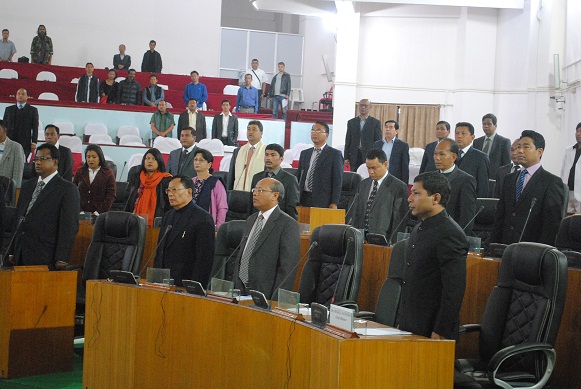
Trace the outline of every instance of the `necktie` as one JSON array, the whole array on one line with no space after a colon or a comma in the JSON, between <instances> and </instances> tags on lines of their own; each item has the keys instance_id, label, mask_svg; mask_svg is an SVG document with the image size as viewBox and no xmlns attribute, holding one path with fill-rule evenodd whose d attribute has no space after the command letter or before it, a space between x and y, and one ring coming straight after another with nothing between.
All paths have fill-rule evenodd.
<instances>
[{"instance_id":1,"label":"necktie","mask_svg":"<svg viewBox=\"0 0 581 389\"><path fill-rule=\"evenodd\" d=\"M482 151L488 155L490 151L491 139L487 137L485 141L485 143Z\"/></svg>"},{"instance_id":2,"label":"necktie","mask_svg":"<svg viewBox=\"0 0 581 389\"><path fill-rule=\"evenodd\" d=\"M35 191L34 191L30 202L27 209L27 213L30 211L37 199L45 184L45 182L43 181L39 181L36 186Z\"/></svg>"},{"instance_id":3,"label":"necktie","mask_svg":"<svg viewBox=\"0 0 581 389\"><path fill-rule=\"evenodd\" d=\"M525 169L520 172L517 182L516 189L516 198L515 196L516 201L518 201L522 193L524 186L525 177L528 171Z\"/></svg>"},{"instance_id":4,"label":"necktie","mask_svg":"<svg viewBox=\"0 0 581 389\"><path fill-rule=\"evenodd\" d=\"M321 148L314 148L315 156L312 162L312 164L311 168L308 173L307 182L307 187L308 191L312 192L313 184L314 172L316 168L317 162L321 152Z\"/></svg>"},{"instance_id":5,"label":"necktie","mask_svg":"<svg viewBox=\"0 0 581 389\"><path fill-rule=\"evenodd\" d=\"M245 164L244 179L242 191L246 186L246 182L249 169L249 165L250 165L255 148L254 146L251 146L249 150L248 151L246 165Z\"/></svg>"},{"instance_id":6,"label":"necktie","mask_svg":"<svg viewBox=\"0 0 581 389\"><path fill-rule=\"evenodd\" d=\"M276 175L272 172L268 172L267 174L269 178L274 178L275 176Z\"/></svg>"},{"instance_id":7,"label":"necktie","mask_svg":"<svg viewBox=\"0 0 581 389\"><path fill-rule=\"evenodd\" d=\"M259 215L253 230L250 237L248 238L248 242L244 251L241 259L239 273L239 277L244 284L247 284L249 280L249 266L250 258L255 246L259 236L263 228L264 220L263 214Z\"/></svg>"},{"instance_id":8,"label":"necktie","mask_svg":"<svg viewBox=\"0 0 581 389\"><path fill-rule=\"evenodd\" d=\"M513 173L517 171L520 171L520 165L514 165L511 171L511 173Z\"/></svg>"},{"instance_id":9,"label":"necktie","mask_svg":"<svg viewBox=\"0 0 581 389\"><path fill-rule=\"evenodd\" d=\"M369 231L369 219L371 207L377 192L378 188L378 181L374 179L373 183L373 187L371 193L367 202L365 215L364 222L364 229L366 232Z\"/></svg>"},{"instance_id":10,"label":"necktie","mask_svg":"<svg viewBox=\"0 0 581 389\"><path fill-rule=\"evenodd\" d=\"M460 160L462 158L464 153L463 150L461 150L459 151L458 160Z\"/></svg>"},{"instance_id":11,"label":"necktie","mask_svg":"<svg viewBox=\"0 0 581 389\"><path fill-rule=\"evenodd\" d=\"M182 152L181 157L180 155L179 172L181 173L182 170L185 164L187 159L188 151L189 150L185 149Z\"/></svg>"}]
</instances>

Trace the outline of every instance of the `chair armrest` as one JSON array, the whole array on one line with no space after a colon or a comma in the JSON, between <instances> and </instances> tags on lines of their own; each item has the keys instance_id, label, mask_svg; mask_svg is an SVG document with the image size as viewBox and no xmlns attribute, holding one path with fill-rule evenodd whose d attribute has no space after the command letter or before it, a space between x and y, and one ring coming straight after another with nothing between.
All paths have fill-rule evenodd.
<instances>
[{"instance_id":1,"label":"chair armrest","mask_svg":"<svg viewBox=\"0 0 581 389\"><path fill-rule=\"evenodd\" d=\"M375 314L374 312L366 311L360 311L356 313L355 312L355 317L361 319L369 320L373 321L375 318Z\"/></svg>"},{"instance_id":2,"label":"chair armrest","mask_svg":"<svg viewBox=\"0 0 581 389\"><path fill-rule=\"evenodd\" d=\"M476 332L480 332L481 330L481 325L479 324L467 324L459 326L459 333L460 335L468 333Z\"/></svg>"},{"instance_id":3,"label":"chair armrest","mask_svg":"<svg viewBox=\"0 0 581 389\"><path fill-rule=\"evenodd\" d=\"M491 359L488 364L488 375L490 382L503 388L513 388L509 384L496 377L497 374L500 367L505 360L513 356L536 351L540 351L544 353L547 359L546 368L543 377L534 385L527 388L532 389L543 388L551 376L555 364L556 354L554 349L550 344L541 342L536 342L534 343L524 343L507 347L497 352Z\"/></svg>"},{"instance_id":4,"label":"chair armrest","mask_svg":"<svg viewBox=\"0 0 581 389\"><path fill-rule=\"evenodd\" d=\"M358 305L355 301L348 300L344 300L346 301L337 302L336 305L347 308L352 309L356 312L359 312Z\"/></svg>"},{"instance_id":5,"label":"chair armrest","mask_svg":"<svg viewBox=\"0 0 581 389\"><path fill-rule=\"evenodd\" d=\"M506 244L496 243L490 243L489 248L490 246L490 253L491 257L496 258L502 258L504 251L508 246Z\"/></svg>"}]
</instances>

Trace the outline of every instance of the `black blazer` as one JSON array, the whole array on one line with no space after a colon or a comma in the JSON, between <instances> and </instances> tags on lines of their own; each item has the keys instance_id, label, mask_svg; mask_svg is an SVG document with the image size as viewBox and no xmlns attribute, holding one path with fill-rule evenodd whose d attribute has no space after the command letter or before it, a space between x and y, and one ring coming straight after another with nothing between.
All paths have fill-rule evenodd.
<instances>
[{"instance_id":1,"label":"black blazer","mask_svg":"<svg viewBox=\"0 0 581 389\"><path fill-rule=\"evenodd\" d=\"M343 177L343 158L340 150L335 149L328 145L326 145L321 152L314 172L312 198L314 207L328 208L330 204L338 204L340 199ZM299 191L304 191L308 171L314 148L309 148L301 152L297 172L299 183Z\"/></svg>"},{"instance_id":2,"label":"black blazer","mask_svg":"<svg viewBox=\"0 0 581 389\"><path fill-rule=\"evenodd\" d=\"M516 191L516 183L520 172L511 173L505 177L496 211L494 227L491 236L491 242L495 242L507 244L518 242L524 226L533 198L537 200L531 211L529 220L521 241L542 243L554 246L557 233L561 222L564 217L565 191L562 181L559 177L548 172L541 167L538 171L532 176L521 194L519 201L515 203Z\"/></svg>"},{"instance_id":3,"label":"black blazer","mask_svg":"<svg viewBox=\"0 0 581 389\"><path fill-rule=\"evenodd\" d=\"M437 169L435 165L434 159L434 155L435 149L438 143L437 141L429 143L425 146L425 150L423 156L420 168L419 173L422 173L426 171L436 171Z\"/></svg>"},{"instance_id":4,"label":"black blazer","mask_svg":"<svg viewBox=\"0 0 581 389\"><path fill-rule=\"evenodd\" d=\"M347 124L347 131L345 140L344 159L350 161L350 168L353 172L357 171L357 159L360 143L361 145L362 163L364 163L368 151L373 148L373 144L382 138L381 127L381 122L377 119L369 115L361 131L360 125L360 117L358 116L349 120Z\"/></svg>"},{"instance_id":5,"label":"black blazer","mask_svg":"<svg viewBox=\"0 0 581 389\"><path fill-rule=\"evenodd\" d=\"M93 212L97 211L99 214L104 213L110 210L116 196L116 181L112 169L101 167L94 179L90 184L89 175L89 169L86 165L77 170L73 182L78 188L80 194L81 210L85 212Z\"/></svg>"},{"instance_id":6,"label":"black blazer","mask_svg":"<svg viewBox=\"0 0 581 389\"><path fill-rule=\"evenodd\" d=\"M279 206L281 210L296 220L298 219L298 213L296 207L299 203L299 185L296 177L280 168L279 171L273 178L281 182L285 189L285 193L283 197L279 197ZM268 172L266 169L265 171L255 174L252 179L252 188L254 188L259 181L268 177ZM252 212L258 212L257 211L254 207Z\"/></svg>"},{"instance_id":7,"label":"black blazer","mask_svg":"<svg viewBox=\"0 0 581 389\"><path fill-rule=\"evenodd\" d=\"M17 122L16 117L18 109L17 105L8 106L5 110L3 119L8 130L7 133L8 138L22 145L26 158L31 153L31 143L37 143L38 137L39 117L37 108L27 103L22 109L20 120Z\"/></svg>"},{"instance_id":8,"label":"black blazer","mask_svg":"<svg viewBox=\"0 0 581 389\"><path fill-rule=\"evenodd\" d=\"M456 167L447 177L451 187L451 193L445 209L448 213L458 224L465 231L466 235L470 235L472 231L472 227L474 223L469 221L474 217L476 210L476 180L469 174Z\"/></svg>"},{"instance_id":9,"label":"black blazer","mask_svg":"<svg viewBox=\"0 0 581 389\"><path fill-rule=\"evenodd\" d=\"M495 197L500 199L500 195L503 183L506 176L512 173L512 171L513 165L511 161L510 163L500 167L497 172L495 179L496 180L495 191Z\"/></svg>"},{"instance_id":10,"label":"black blazer","mask_svg":"<svg viewBox=\"0 0 581 389\"><path fill-rule=\"evenodd\" d=\"M171 230L166 234L164 242L159 244L154 262L154 268L169 268L171 277L177 286L182 286L182 280L186 279L200 282L205 289L209 282L214 258L215 238L215 224L210 214L198 206L193 201L178 211L172 209L163 216L158 243L160 242L167 229L168 225L172 225ZM177 214L180 214L179 219L175 220Z\"/></svg>"},{"instance_id":11,"label":"black blazer","mask_svg":"<svg viewBox=\"0 0 581 389\"><path fill-rule=\"evenodd\" d=\"M196 143L203 139L206 139L207 135L205 115L198 111L196 118ZM180 137L181 131L184 128L189 126L189 121L188 110L179 115L178 124L178 138Z\"/></svg>"},{"instance_id":12,"label":"black blazer","mask_svg":"<svg viewBox=\"0 0 581 389\"><path fill-rule=\"evenodd\" d=\"M225 142L223 140L224 145L235 146L237 145L238 133L238 117L232 114L228 121L227 138ZM214 116L212 124L212 138L222 140L223 123L221 113Z\"/></svg>"},{"instance_id":13,"label":"black blazer","mask_svg":"<svg viewBox=\"0 0 581 389\"><path fill-rule=\"evenodd\" d=\"M60 176L67 181L71 181L73 176L72 172L74 160L73 159L71 150L69 148L59 144L59 158L58 171Z\"/></svg>"},{"instance_id":14,"label":"black blazer","mask_svg":"<svg viewBox=\"0 0 581 389\"><path fill-rule=\"evenodd\" d=\"M490 172L488 156L483 152L472 147L471 147L462 158L456 160L456 165L461 169L472 176L476 179L476 190L478 198L484 198L488 197L488 188Z\"/></svg>"},{"instance_id":15,"label":"black blazer","mask_svg":"<svg viewBox=\"0 0 581 389\"><path fill-rule=\"evenodd\" d=\"M392 151L390 156L388 169L389 173L405 183L407 186L409 179L409 144L396 138L394 140ZM382 149L383 145L383 139L380 139L373 144L373 149Z\"/></svg>"},{"instance_id":16,"label":"black blazer","mask_svg":"<svg viewBox=\"0 0 581 389\"><path fill-rule=\"evenodd\" d=\"M119 70L118 65L123 65L123 67L121 70L128 71L131 65L131 57L128 55L126 53L122 61L119 54L115 54L113 60L113 69L114 69L118 71Z\"/></svg>"},{"instance_id":17,"label":"black blazer","mask_svg":"<svg viewBox=\"0 0 581 389\"><path fill-rule=\"evenodd\" d=\"M510 151L511 143L510 139L504 137L496 133L493 140L490 152L488 155L490 164L490 177L496 177L499 168L511 162L510 157ZM477 149L482 151L484 146L484 141L486 137L484 136L478 138L474 140L473 147Z\"/></svg>"},{"instance_id":18,"label":"black blazer","mask_svg":"<svg viewBox=\"0 0 581 389\"><path fill-rule=\"evenodd\" d=\"M17 263L21 265L47 265L50 269L54 269L54 264L59 261L68 263L79 227L78 217L80 210L80 199L78 189L72 182L64 180L57 173L43 189L28 214L26 212L39 179L31 179L23 183L17 207L17 220L26 215L15 238L14 252Z\"/></svg>"}]
</instances>

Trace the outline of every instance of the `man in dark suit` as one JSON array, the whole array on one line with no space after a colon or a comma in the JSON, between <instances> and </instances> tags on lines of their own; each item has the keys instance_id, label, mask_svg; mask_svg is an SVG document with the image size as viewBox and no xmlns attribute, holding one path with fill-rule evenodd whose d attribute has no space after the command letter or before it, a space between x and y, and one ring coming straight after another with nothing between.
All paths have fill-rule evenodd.
<instances>
[{"instance_id":1,"label":"man in dark suit","mask_svg":"<svg viewBox=\"0 0 581 389\"><path fill-rule=\"evenodd\" d=\"M252 188L256 187L257 183L264 178L273 178L281 182L285 189L284 194L280 194L278 199L281 210L286 213L294 219L298 219L298 213L296 207L299 203L299 188L296 176L292 175L281 168L281 164L284 159L284 149L278 144L268 144L265 149L264 163L266 168L263 172L258 173L253 176L252 183Z\"/></svg>"},{"instance_id":2,"label":"man in dark suit","mask_svg":"<svg viewBox=\"0 0 581 389\"><path fill-rule=\"evenodd\" d=\"M511 162L508 164L502 166L498 169L496 177L495 193L495 197L498 198L500 197L501 190L505 177L511 173L522 170L518 160L518 149L519 139L516 139L512 144L510 150L510 156Z\"/></svg>"},{"instance_id":3,"label":"man in dark suit","mask_svg":"<svg viewBox=\"0 0 581 389\"><path fill-rule=\"evenodd\" d=\"M461 169L475 178L477 186L476 191L478 198L484 198L488 197L489 177L489 163L488 156L481 151L474 148L472 144L474 139L474 128L472 124L467 122L460 122L456 124L455 133L455 139L460 148L458 157L455 164Z\"/></svg>"},{"instance_id":4,"label":"man in dark suit","mask_svg":"<svg viewBox=\"0 0 581 389\"><path fill-rule=\"evenodd\" d=\"M373 149L382 149L385 153L389 162L389 173L403 182L407 185L409 180L409 145L405 142L398 139L397 136L399 128L399 124L394 120L387 120L384 125L383 136L385 138L377 141L373 144Z\"/></svg>"},{"instance_id":5,"label":"man in dark suit","mask_svg":"<svg viewBox=\"0 0 581 389\"><path fill-rule=\"evenodd\" d=\"M375 142L381 139L381 122L377 119L369 115L371 103L368 99L362 99L359 104L359 116L349 120L347 124L347 128L344 152L345 162L345 166L349 165L352 172L356 172L358 167L365 162L365 157Z\"/></svg>"},{"instance_id":6,"label":"man in dark suit","mask_svg":"<svg viewBox=\"0 0 581 389\"><path fill-rule=\"evenodd\" d=\"M337 209L337 205L340 199L343 177L343 158L340 150L335 149L326 144L329 134L329 126L324 121L318 121L312 126L311 133L311 137L314 147L302 151L299 158L299 163L297 172L301 194L300 205L308 207L313 207Z\"/></svg>"},{"instance_id":7,"label":"man in dark suit","mask_svg":"<svg viewBox=\"0 0 581 389\"><path fill-rule=\"evenodd\" d=\"M406 184L388 173L388 162L385 153L379 149L371 149L366 156L366 166L369 173L369 177L360 182L357 189L356 200L352 208L352 214L347 216L348 220L352 218L352 227L365 230L365 234L370 233L384 235L389 243L396 227L403 231L405 223L400 223L407 211L407 202L408 188Z\"/></svg>"},{"instance_id":8,"label":"man in dark suit","mask_svg":"<svg viewBox=\"0 0 581 389\"><path fill-rule=\"evenodd\" d=\"M473 220L476 210L476 180L472 176L458 168L455 164L459 151L459 147L458 143L450 139L444 139L436 146L434 157L435 164L438 170L447 178L451 188L450 197L445 207L447 212L464 230L467 235L472 233Z\"/></svg>"},{"instance_id":9,"label":"man in dark suit","mask_svg":"<svg viewBox=\"0 0 581 389\"><path fill-rule=\"evenodd\" d=\"M94 74L94 65L90 62L86 64L86 73L79 78L77 85L75 97L75 102L85 102L98 103L100 94L99 91L99 80Z\"/></svg>"},{"instance_id":10,"label":"man in dark suit","mask_svg":"<svg viewBox=\"0 0 581 389\"><path fill-rule=\"evenodd\" d=\"M14 260L17 265L46 265L51 269L63 269L67 266L79 226L78 217L80 210L80 197L76 186L58 176L59 150L54 146L46 143L38 147L35 159L35 170L39 177L25 182L22 186L16 212L18 220L22 220L15 236L14 247Z\"/></svg>"},{"instance_id":11,"label":"man in dark suit","mask_svg":"<svg viewBox=\"0 0 581 389\"><path fill-rule=\"evenodd\" d=\"M35 150L38 137L39 118L37 109L27 103L28 97L27 89L22 88L17 91L16 98L17 104L6 107L3 119L8 130L7 136L12 140L22 145L26 158Z\"/></svg>"},{"instance_id":12,"label":"man in dark suit","mask_svg":"<svg viewBox=\"0 0 581 389\"><path fill-rule=\"evenodd\" d=\"M496 133L496 129L497 119L495 115L488 113L482 117L482 125L485 136L475 139L473 145L475 149L483 151L484 153L488 155L490 164L490 177L496 177L499 168L509 163L510 163L510 140Z\"/></svg>"},{"instance_id":13,"label":"man in dark suit","mask_svg":"<svg viewBox=\"0 0 581 389\"><path fill-rule=\"evenodd\" d=\"M188 109L184 112L179 115L178 124L178 134L180 134L181 130L186 127L191 127L194 129L196 138L198 140L206 139L207 134L206 129L206 125L205 116L197 110L197 103L196 99L190 99L188 102Z\"/></svg>"},{"instance_id":14,"label":"man in dark suit","mask_svg":"<svg viewBox=\"0 0 581 389\"><path fill-rule=\"evenodd\" d=\"M561 222L565 215L565 189L560 178L544 170L541 165L541 160L545 146L545 141L543 135L531 130L524 130L521 135L518 150L518 161L522 167L522 171L509 174L504 180L499 201L496 210L494 226L491 236L491 242L510 244L521 241L544 243L550 245L554 245L557 233Z\"/></svg>"},{"instance_id":15,"label":"man in dark suit","mask_svg":"<svg viewBox=\"0 0 581 389\"><path fill-rule=\"evenodd\" d=\"M72 181L73 158L71 150L68 148L59 144L60 130L58 127L53 124L48 124L44 130L46 143L50 144L56 147L59 151L59 155L58 172L60 176L64 179L68 181Z\"/></svg>"},{"instance_id":16,"label":"man in dark suit","mask_svg":"<svg viewBox=\"0 0 581 389\"><path fill-rule=\"evenodd\" d=\"M437 169L434 162L434 153L435 149L439 142L449 137L450 131L450 124L445 121L439 121L436 126L435 133L437 140L426 145L420 168L419 173L422 173L426 171L436 171Z\"/></svg>"},{"instance_id":17,"label":"man in dark suit","mask_svg":"<svg viewBox=\"0 0 581 389\"><path fill-rule=\"evenodd\" d=\"M225 99L222 102L222 112L214 116L212 126L212 139L220 139L224 145L233 146L237 146L238 132L238 117L230 112L230 104L229 100ZM226 124L226 128L224 128L224 124Z\"/></svg>"},{"instance_id":18,"label":"man in dark suit","mask_svg":"<svg viewBox=\"0 0 581 389\"><path fill-rule=\"evenodd\" d=\"M182 286L182 280L186 279L200 282L205 288L210 279L213 263L215 243L215 227L213 219L210 214L192 202L194 187L193 181L188 177L179 175L173 177L166 190L170 205L174 208L163 215L160 231L158 246L154 263L154 268L170 268L170 277L174 279L175 285Z\"/></svg>"},{"instance_id":19,"label":"man in dark suit","mask_svg":"<svg viewBox=\"0 0 581 389\"><path fill-rule=\"evenodd\" d=\"M450 191L449 183L443 175L438 172L426 172L416 176L408 201L412 215L417 216L421 221L414 229L406 244L406 267L403 277L398 321L400 329L435 339L458 339L459 313L466 287L466 257L468 250L468 244L466 236L460 227L447 213L445 209Z\"/></svg>"},{"instance_id":20,"label":"man in dark suit","mask_svg":"<svg viewBox=\"0 0 581 389\"><path fill-rule=\"evenodd\" d=\"M296 266L299 262L300 250L300 235L298 222L279 209L278 204L278 195L284 195L284 186L278 181L271 178L265 178L257 183L256 187L252 189L253 195L253 206L260 211L252 215L246 220L246 227L243 234L240 253L237 259L234 274L235 285L246 295L250 289L263 292L267 299L278 300L278 288L292 290L297 271Z\"/></svg>"},{"instance_id":21,"label":"man in dark suit","mask_svg":"<svg viewBox=\"0 0 581 389\"><path fill-rule=\"evenodd\" d=\"M196 138L193 128L189 127L184 127L180 133L180 143L183 144L181 148L171 151L168 160L168 172L174 176L183 175L192 178L197 176L193 163L195 151L197 149Z\"/></svg>"},{"instance_id":22,"label":"man in dark suit","mask_svg":"<svg viewBox=\"0 0 581 389\"><path fill-rule=\"evenodd\" d=\"M115 54L113 60L113 69L118 70L122 70L126 71L130 68L131 64L131 58L130 56L125 54L126 47L124 44L120 44L122 45L119 45L119 54Z\"/></svg>"}]
</instances>

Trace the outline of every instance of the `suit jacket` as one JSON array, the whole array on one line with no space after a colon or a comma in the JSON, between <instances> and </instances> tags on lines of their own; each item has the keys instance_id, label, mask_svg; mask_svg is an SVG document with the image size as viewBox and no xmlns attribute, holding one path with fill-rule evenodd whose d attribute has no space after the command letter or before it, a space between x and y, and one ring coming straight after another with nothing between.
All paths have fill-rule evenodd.
<instances>
[{"instance_id":1,"label":"suit jacket","mask_svg":"<svg viewBox=\"0 0 581 389\"><path fill-rule=\"evenodd\" d=\"M471 146L462 158L456 161L456 165L461 169L475 178L477 186L476 191L478 198L484 198L488 197L488 189L490 173L488 156L483 152L472 147Z\"/></svg>"},{"instance_id":2,"label":"suit jacket","mask_svg":"<svg viewBox=\"0 0 581 389\"><path fill-rule=\"evenodd\" d=\"M321 152L314 171L312 197L314 207L328 208L330 204L338 204L340 199L343 177L343 158L340 150L335 149L328 145L326 145ZM308 171L312 155L314 151L314 147L302 151L299 158L299 163L297 173L299 181L299 191L304 191Z\"/></svg>"},{"instance_id":3,"label":"suit jacket","mask_svg":"<svg viewBox=\"0 0 581 389\"><path fill-rule=\"evenodd\" d=\"M500 199L500 195L504 180L506 176L512 173L512 171L513 165L511 161L509 164L502 166L498 169L497 174L495 178L496 182L495 189L495 197Z\"/></svg>"},{"instance_id":4,"label":"suit jacket","mask_svg":"<svg viewBox=\"0 0 581 389\"><path fill-rule=\"evenodd\" d=\"M409 144L396 138L394 140L392 151L390 156L388 169L389 173L402 181L407 185L409 180ZM382 149L383 145L383 139L380 139L373 144L373 149Z\"/></svg>"},{"instance_id":5,"label":"suit jacket","mask_svg":"<svg viewBox=\"0 0 581 389\"><path fill-rule=\"evenodd\" d=\"M17 207L17 220L25 216L15 238L14 249L15 259L19 265L47 265L50 269L54 269L54 265L57 261L68 262L79 226L78 217L80 210L80 199L78 190L74 184L63 179L57 174L44 187L28 214L26 212L39 179L31 179L25 182L22 186Z\"/></svg>"},{"instance_id":6,"label":"suit jacket","mask_svg":"<svg viewBox=\"0 0 581 389\"><path fill-rule=\"evenodd\" d=\"M435 149L439 141L435 141L430 143L426 145L421 164L419 174L428 171L436 171L437 169L435 165L434 159L434 155Z\"/></svg>"},{"instance_id":7,"label":"suit jacket","mask_svg":"<svg viewBox=\"0 0 581 389\"><path fill-rule=\"evenodd\" d=\"M227 134L227 138L226 142L222 141L226 145L233 146L237 146L238 132L238 117L232 114L229 119L228 123ZM222 139L223 124L222 120L223 116L220 114L214 115L212 126L212 139Z\"/></svg>"},{"instance_id":8,"label":"suit jacket","mask_svg":"<svg viewBox=\"0 0 581 389\"><path fill-rule=\"evenodd\" d=\"M350 160L350 167L351 171L356 172L358 167L358 162L364 163L368 151L373 148L373 144L382 138L381 127L381 122L377 119L369 115L361 131L359 116L349 120L347 124L347 131L345 141L344 156L345 160ZM357 161L357 157L361 145L361 151L362 161Z\"/></svg>"},{"instance_id":9,"label":"suit jacket","mask_svg":"<svg viewBox=\"0 0 581 389\"><path fill-rule=\"evenodd\" d=\"M120 54L115 54L113 60L113 69L117 70L118 71L119 70L118 66L119 64L123 65L123 69L122 70L128 71L131 65L131 58L129 55L125 54L123 59L121 59Z\"/></svg>"},{"instance_id":10,"label":"suit jacket","mask_svg":"<svg viewBox=\"0 0 581 389\"><path fill-rule=\"evenodd\" d=\"M396 227L401 231L407 226L403 223L399 224L407 212L408 206L407 200L408 194L408 189L406 184L389 174L388 174L379 187L371 207L369 218L369 230L366 232L384 235L389 243ZM352 226L356 228L363 229L365 224L364 222L368 199L373 185L373 180L370 178L366 178L358 184L357 193L357 198L352 208L352 215L347 215L348 220L352 217Z\"/></svg>"},{"instance_id":11,"label":"suit jacket","mask_svg":"<svg viewBox=\"0 0 581 389\"><path fill-rule=\"evenodd\" d=\"M115 199L116 193L116 182L112 169L102 167L97 173L92 183L90 183L89 176L89 168L84 166L77 170L72 183L77 186L80 194L80 198L81 210L85 212L94 212L96 211L100 214L109 211Z\"/></svg>"},{"instance_id":12,"label":"suit jacket","mask_svg":"<svg viewBox=\"0 0 581 389\"><path fill-rule=\"evenodd\" d=\"M447 177L451 187L451 193L446 208L447 213L454 219L467 235L471 234L474 221L471 221L475 214L476 210L476 180L469 174L456 167Z\"/></svg>"},{"instance_id":13,"label":"suit jacket","mask_svg":"<svg viewBox=\"0 0 581 389\"><path fill-rule=\"evenodd\" d=\"M73 177L73 165L74 161L73 159L71 150L69 148L59 144L59 160L58 171L60 176L67 181L71 181Z\"/></svg>"},{"instance_id":14,"label":"suit jacket","mask_svg":"<svg viewBox=\"0 0 581 389\"><path fill-rule=\"evenodd\" d=\"M5 110L3 119L8 130L7 133L8 138L22 145L25 155L28 156L31 150L31 143L37 143L38 135L39 117L37 108L27 103L22 109L20 116L20 120L17 121L17 115L18 109L17 105L8 106Z\"/></svg>"},{"instance_id":15,"label":"suit jacket","mask_svg":"<svg viewBox=\"0 0 581 389\"><path fill-rule=\"evenodd\" d=\"M198 142L203 139L206 139L207 135L206 126L205 116L198 110L196 118L196 141ZM178 139L182 129L189 126L189 121L188 110L179 115L178 124Z\"/></svg>"},{"instance_id":16,"label":"suit jacket","mask_svg":"<svg viewBox=\"0 0 581 389\"><path fill-rule=\"evenodd\" d=\"M281 168L279 171L273 178L281 182L285 189L285 195L279 198L279 206L281 210L296 220L298 219L298 213L296 207L299 203L299 185L296 176L292 175ZM266 169L265 171L255 174L252 179L252 188L254 188L259 181L268 177L268 172ZM259 210L253 209L253 213Z\"/></svg>"},{"instance_id":17,"label":"suit jacket","mask_svg":"<svg viewBox=\"0 0 581 389\"><path fill-rule=\"evenodd\" d=\"M506 244L518 242L531 206L533 197L537 200L530 213L530 217L521 241L542 243L554 246L557 233L561 222L564 217L565 190L561 179L540 167L524 188L519 200L515 203L516 191L516 183L520 172L511 173L505 177L496 211L494 227L491 236L491 241Z\"/></svg>"},{"instance_id":18,"label":"suit jacket","mask_svg":"<svg viewBox=\"0 0 581 389\"><path fill-rule=\"evenodd\" d=\"M256 243L250 259L249 268L249 288L262 292L267 298L276 300L278 296L277 289L292 290L300 257L300 235L298 222L276 207L264 225ZM259 213L254 213L247 220L241 243L240 249L234 272L236 287L247 291L239 277L240 262L250 233Z\"/></svg>"},{"instance_id":19,"label":"suit jacket","mask_svg":"<svg viewBox=\"0 0 581 389\"><path fill-rule=\"evenodd\" d=\"M182 170L179 170L180 162L180 158L183 148L176 149L170 152L167 167L168 165L168 172L174 176L180 174L192 178L197 176L197 173L194 168L193 163L195 152L198 149L197 144L190 153L186 156L186 159L183 165Z\"/></svg>"},{"instance_id":20,"label":"suit jacket","mask_svg":"<svg viewBox=\"0 0 581 389\"><path fill-rule=\"evenodd\" d=\"M416 226L407 240L405 252L407 265L404 271L398 319L400 329L428 337L434 332L448 339L458 339L459 313L465 291L466 279L466 257L468 249L468 244L466 236L459 225L444 211L423 221Z\"/></svg>"},{"instance_id":21,"label":"suit jacket","mask_svg":"<svg viewBox=\"0 0 581 389\"><path fill-rule=\"evenodd\" d=\"M5 146L3 154L0 160L0 176L4 176L14 180L16 189L21 187L25 157L22 146L18 143L8 138L5 140Z\"/></svg>"},{"instance_id":22,"label":"suit jacket","mask_svg":"<svg viewBox=\"0 0 581 389\"><path fill-rule=\"evenodd\" d=\"M510 155L510 151L511 143L510 139L504 137L496 133L494 137L490 151L488 155L490 164L490 177L495 177L497 174L499 168L511 162ZM474 140L473 147L477 149L482 151L484 146L484 141L486 137L484 136L478 138Z\"/></svg>"},{"instance_id":23,"label":"suit jacket","mask_svg":"<svg viewBox=\"0 0 581 389\"><path fill-rule=\"evenodd\" d=\"M215 238L215 227L213 219L210 214L191 201L189 204L177 211L173 209L167 212L163 217L158 240L159 245L154 262L154 268L170 268L170 276L178 286L182 286L182 279L198 281L205 287L209 283L214 258ZM173 225L166 235L168 225ZM161 242L165 235L165 241ZM179 213L179 218L175 219Z\"/></svg>"}]
</instances>

